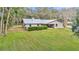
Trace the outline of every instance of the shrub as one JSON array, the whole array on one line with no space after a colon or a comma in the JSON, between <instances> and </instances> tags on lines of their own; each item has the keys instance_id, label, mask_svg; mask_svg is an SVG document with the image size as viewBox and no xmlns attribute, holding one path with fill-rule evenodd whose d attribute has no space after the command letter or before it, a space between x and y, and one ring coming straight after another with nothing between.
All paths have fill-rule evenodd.
<instances>
[{"instance_id":1,"label":"shrub","mask_svg":"<svg viewBox=\"0 0 79 59\"><path fill-rule=\"evenodd\" d=\"M28 27L28 31L40 30L43 30L49 28L46 26L38 26L36 27Z\"/></svg>"},{"instance_id":2,"label":"shrub","mask_svg":"<svg viewBox=\"0 0 79 59\"><path fill-rule=\"evenodd\" d=\"M73 33L76 28L76 26L72 26L72 31Z\"/></svg>"}]
</instances>

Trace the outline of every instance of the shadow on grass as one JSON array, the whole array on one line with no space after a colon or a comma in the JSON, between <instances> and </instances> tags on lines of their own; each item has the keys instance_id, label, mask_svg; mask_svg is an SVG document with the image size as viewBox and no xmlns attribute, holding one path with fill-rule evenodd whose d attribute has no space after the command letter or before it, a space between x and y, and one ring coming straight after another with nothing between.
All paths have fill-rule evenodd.
<instances>
[{"instance_id":1,"label":"shadow on grass","mask_svg":"<svg viewBox=\"0 0 79 59\"><path fill-rule=\"evenodd\" d=\"M79 32L75 32L74 35L78 37L76 38L79 38Z\"/></svg>"}]
</instances>

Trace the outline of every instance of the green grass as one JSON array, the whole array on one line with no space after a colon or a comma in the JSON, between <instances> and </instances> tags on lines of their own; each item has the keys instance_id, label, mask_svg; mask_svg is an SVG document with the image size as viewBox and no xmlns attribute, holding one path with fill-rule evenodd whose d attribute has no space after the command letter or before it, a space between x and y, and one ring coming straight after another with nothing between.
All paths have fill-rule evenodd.
<instances>
[{"instance_id":1,"label":"green grass","mask_svg":"<svg viewBox=\"0 0 79 59\"><path fill-rule=\"evenodd\" d=\"M68 29L49 29L45 30L37 31L33 31L19 32L9 32L7 36L6 37L0 36L0 50L3 51L1 50L5 51L9 51L7 50L12 51L71 51L75 50L73 51L79 50L79 37L78 39L75 35L74 37L74 33L73 33Z\"/></svg>"}]
</instances>

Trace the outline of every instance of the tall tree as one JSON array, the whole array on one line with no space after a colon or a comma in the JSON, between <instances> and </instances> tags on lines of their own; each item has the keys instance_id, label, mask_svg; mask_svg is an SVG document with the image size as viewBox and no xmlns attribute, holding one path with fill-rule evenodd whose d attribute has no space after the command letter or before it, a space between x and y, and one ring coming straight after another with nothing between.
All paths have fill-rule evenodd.
<instances>
[{"instance_id":1,"label":"tall tree","mask_svg":"<svg viewBox=\"0 0 79 59\"><path fill-rule=\"evenodd\" d=\"M5 30L5 36L7 33L8 27L8 23L10 15L10 13L12 8L11 7L6 9L8 9L7 20L6 18Z\"/></svg>"},{"instance_id":2,"label":"tall tree","mask_svg":"<svg viewBox=\"0 0 79 59\"><path fill-rule=\"evenodd\" d=\"M4 26L3 21L4 11L4 7L0 8L2 12L1 11L1 16L0 27L0 32L2 35L3 29L3 24Z\"/></svg>"}]
</instances>

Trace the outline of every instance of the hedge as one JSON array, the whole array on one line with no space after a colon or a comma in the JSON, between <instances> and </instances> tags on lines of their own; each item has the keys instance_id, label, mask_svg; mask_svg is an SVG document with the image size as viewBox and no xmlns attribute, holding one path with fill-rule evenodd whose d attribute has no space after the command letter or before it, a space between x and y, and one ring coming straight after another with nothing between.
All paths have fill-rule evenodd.
<instances>
[{"instance_id":1,"label":"hedge","mask_svg":"<svg viewBox=\"0 0 79 59\"><path fill-rule=\"evenodd\" d=\"M40 30L43 30L49 28L46 26L38 26L36 27L28 27L28 31Z\"/></svg>"}]
</instances>

